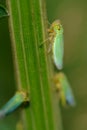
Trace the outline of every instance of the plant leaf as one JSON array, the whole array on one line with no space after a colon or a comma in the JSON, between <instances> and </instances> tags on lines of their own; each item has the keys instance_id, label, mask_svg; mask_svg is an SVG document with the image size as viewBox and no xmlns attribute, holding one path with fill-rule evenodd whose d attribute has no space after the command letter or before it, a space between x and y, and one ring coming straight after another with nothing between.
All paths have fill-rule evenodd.
<instances>
[{"instance_id":1,"label":"plant leaf","mask_svg":"<svg viewBox=\"0 0 87 130\"><path fill-rule=\"evenodd\" d=\"M6 8L4 6L0 5L0 18L7 16L8 16L8 12Z\"/></svg>"}]
</instances>

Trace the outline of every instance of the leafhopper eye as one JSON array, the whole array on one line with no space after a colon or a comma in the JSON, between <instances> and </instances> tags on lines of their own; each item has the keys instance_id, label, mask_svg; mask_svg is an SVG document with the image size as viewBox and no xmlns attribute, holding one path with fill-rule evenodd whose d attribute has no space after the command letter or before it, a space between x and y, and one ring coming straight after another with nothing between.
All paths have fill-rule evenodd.
<instances>
[{"instance_id":1,"label":"leafhopper eye","mask_svg":"<svg viewBox=\"0 0 87 130\"><path fill-rule=\"evenodd\" d=\"M58 30L60 30L60 26L58 24Z\"/></svg>"},{"instance_id":2,"label":"leafhopper eye","mask_svg":"<svg viewBox=\"0 0 87 130\"><path fill-rule=\"evenodd\" d=\"M61 27L58 23L57 28L59 31L61 28Z\"/></svg>"},{"instance_id":3,"label":"leafhopper eye","mask_svg":"<svg viewBox=\"0 0 87 130\"><path fill-rule=\"evenodd\" d=\"M56 91L59 92L61 91L61 85L62 84L58 83L56 85Z\"/></svg>"}]
</instances>

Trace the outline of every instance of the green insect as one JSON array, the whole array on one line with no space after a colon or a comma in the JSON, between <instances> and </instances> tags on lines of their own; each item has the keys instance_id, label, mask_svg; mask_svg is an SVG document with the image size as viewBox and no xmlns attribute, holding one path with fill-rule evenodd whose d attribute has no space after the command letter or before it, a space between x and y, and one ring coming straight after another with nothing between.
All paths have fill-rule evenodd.
<instances>
[{"instance_id":1,"label":"green insect","mask_svg":"<svg viewBox=\"0 0 87 130\"><path fill-rule=\"evenodd\" d=\"M63 106L67 106L67 105L71 106L75 106L76 104L72 90L68 80L65 74L61 72L57 74L56 74L54 79L57 90L59 90L61 102Z\"/></svg>"},{"instance_id":2,"label":"green insect","mask_svg":"<svg viewBox=\"0 0 87 130\"><path fill-rule=\"evenodd\" d=\"M16 92L16 94L3 106L0 110L0 118L2 118L6 116L7 115L8 115L13 112L18 108L21 106L22 106L26 107L29 103L28 93L27 93L23 91L20 91Z\"/></svg>"},{"instance_id":3,"label":"green insect","mask_svg":"<svg viewBox=\"0 0 87 130\"><path fill-rule=\"evenodd\" d=\"M64 48L63 33L63 28L59 20L55 20L52 24L50 28L49 30L48 28L49 36L49 40L51 44L50 43L51 47L50 45L48 53L49 52L52 50L53 58L54 63L57 68L57 69L61 70L63 67L63 62Z\"/></svg>"}]
</instances>

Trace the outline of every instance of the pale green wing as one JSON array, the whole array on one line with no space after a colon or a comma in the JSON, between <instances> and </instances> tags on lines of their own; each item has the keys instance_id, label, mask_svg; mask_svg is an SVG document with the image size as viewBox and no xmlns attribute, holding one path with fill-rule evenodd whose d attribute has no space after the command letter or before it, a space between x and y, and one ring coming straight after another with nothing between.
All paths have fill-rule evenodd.
<instances>
[{"instance_id":1,"label":"pale green wing","mask_svg":"<svg viewBox=\"0 0 87 130\"><path fill-rule=\"evenodd\" d=\"M73 93L71 87L71 85L70 85L68 80L66 76L63 74L61 79L60 79L62 90L64 93L66 99L66 103L67 103L71 106L75 106L76 105Z\"/></svg>"},{"instance_id":2,"label":"pale green wing","mask_svg":"<svg viewBox=\"0 0 87 130\"><path fill-rule=\"evenodd\" d=\"M59 33L61 34L56 34L56 37L54 38L53 49L52 47L53 51L53 59L55 64L57 68L57 69L61 70L63 67L63 62L64 48L64 44L63 37L63 33Z\"/></svg>"}]
</instances>

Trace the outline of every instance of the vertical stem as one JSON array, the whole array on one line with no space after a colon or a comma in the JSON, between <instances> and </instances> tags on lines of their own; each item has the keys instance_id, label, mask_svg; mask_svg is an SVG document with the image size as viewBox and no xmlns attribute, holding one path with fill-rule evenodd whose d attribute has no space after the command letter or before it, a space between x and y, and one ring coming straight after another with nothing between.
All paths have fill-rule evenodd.
<instances>
[{"instance_id":1,"label":"vertical stem","mask_svg":"<svg viewBox=\"0 0 87 130\"><path fill-rule=\"evenodd\" d=\"M15 68L17 84L17 88L20 89L24 89L29 92L31 103L30 102L30 107L24 111L24 122L26 126L26 130L59 130L57 129L62 130L61 124L61 120L60 118L58 105L57 98L55 102L55 95L53 91L52 86L49 76L52 75L52 65L50 65L47 61L47 57L45 45L41 47L39 46L42 41L44 41L46 30L45 32L46 24L45 26L46 16L45 5L43 1L44 0L10 0L6 2L8 3L7 4L10 16L9 19L9 28L12 41L13 59ZM57 118L56 114L57 115L59 116Z\"/></svg>"}]
</instances>

